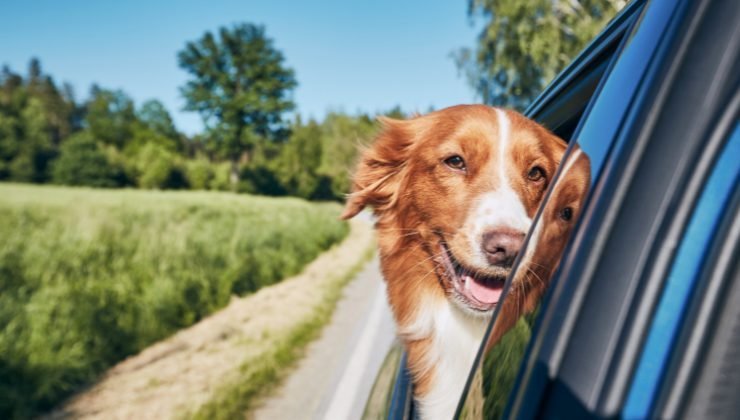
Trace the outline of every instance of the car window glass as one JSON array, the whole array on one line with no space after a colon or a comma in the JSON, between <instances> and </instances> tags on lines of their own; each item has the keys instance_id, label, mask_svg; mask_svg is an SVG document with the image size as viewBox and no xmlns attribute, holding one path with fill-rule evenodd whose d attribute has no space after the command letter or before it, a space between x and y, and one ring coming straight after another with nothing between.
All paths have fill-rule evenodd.
<instances>
[{"instance_id":1,"label":"car window glass","mask_svg":"<svg viewBox=\"0 0 740 420\"><path fill-rule=\"evenodd\" d=\"M591 170L590 159L577 144L573 144L562 161L560 174L554 184L525 246L517 268L510 282L509 288L483 350L482 359L469 387L461 418L498 418L502 416L528 343L541 300L558 265L591 184Z\"/></svg>"},{"instance_id":2,"label":"car window glass","mask_svg":"<svg viewBox=\"0 0 740 420\"><path fill-rule=\"evenodd\" d=\"M637 32L643 9L612 59L614 66L597 94L598 98L587 111L560 166L560 171L534 223L517 265L506 287L505 296L483 343L478 363L473 370L458 414L464 419L499 418L504 414L532 333L542 299L558 268L564 251L579 217L581 209L603 170L608 157L619 146L618 135L622 121L614 115L623 115L631 101L631 95L624 92L633 92L639 84L639 77L634 76L646 71L648 63L645 59L645 51L657 42L659 34L649 31Z\"/></svg>"}]
</instances>

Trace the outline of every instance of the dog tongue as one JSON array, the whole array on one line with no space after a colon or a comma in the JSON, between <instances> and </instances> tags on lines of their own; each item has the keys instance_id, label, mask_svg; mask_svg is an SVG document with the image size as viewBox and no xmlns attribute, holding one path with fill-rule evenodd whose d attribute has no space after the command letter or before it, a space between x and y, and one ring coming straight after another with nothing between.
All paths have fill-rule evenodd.
<instances>
[{"instance_id":1,"label":"dog tongue","mask_svg":"<svg viewBox=\"0 0 740 420\"><path fill-rule=\"evenodd\" d=\"M476 281L471 276L465 276L466 284L468 287L470 292L475 299L482 303L490 304L497 303L501 296L504 287L488 287Z\"/></svg>"}]
</instances>

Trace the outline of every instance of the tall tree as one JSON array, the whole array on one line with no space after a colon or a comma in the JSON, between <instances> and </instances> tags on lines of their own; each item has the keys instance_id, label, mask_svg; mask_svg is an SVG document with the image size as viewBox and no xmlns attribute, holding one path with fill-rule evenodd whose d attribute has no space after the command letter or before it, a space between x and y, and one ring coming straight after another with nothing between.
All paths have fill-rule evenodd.
<instances>
[{"instance_id":1,"label":"tall tree","mask_svg":"<svg viewBox=\"0 0 740 420\"><path fill-rule=\"evenodd\" d=\"M159 134L174 140L178 140L179 136L172 119L169 113L163 104L159 101L155 99L151 99L142 104L137 113L138 119L148 128Z\"/></svg>"},{"instance_id":2,"label":"tall tree","mask_svg":"<svg viewBox=\"0 0 740 420\"><path fill-rule=\"evenodd\" d=\"M234 185L239 181L239 162L242 157L252 151L258 142L285 138L287 130L283 117L284 113L294 108L291 92L297 84L293 71L284 64L283 54L273 46L273 41L266 36L264 27L246 23L227 28L220 28L217 35L207 31L200 39L188 43L178 55L179 65L193 77L180 89L187 102L185 109L199 112L212 136L219 142L221 151L231 162L231 180Z\"/></svg>"},{"instance_id":3,"label":"tall tree","mask_svg":"<svg viewBox=\"0 0 740 420\"><path fill-rule=\"evenodd\" d=\"M280 181L288 194L310 199L314 197L320 177L318 171L321 164L322 152L322 136L321 127L314 120L310 120L307 124L303 124L301 119L298 115L292 126L290 139L281 147L279 156L275 161Z\"/></svg>"},{"instance_id":4,"label":"tall tree","mask_svg":"<svg viewBox=\"0 0 740 420\"><path fill-rule=\"evenodd\" d=\"M73 131L72 116L75 105L61 94L51 77L43 73L40 61L34 57L29 63L27 79L13 72L5 66L0 73L0 179L9 178L19 181L44 182L49 179L49 163L55 158L57 149L61 140Z\"/></svg>"},{"instance_id":5,"label":"tall tree","mask_svg":"<svg viewBox=\"0 0 740 420\"><path fill-rule=\"evenodd\" d=\"M333 198L342 199L351 189L350 175L355 165L360 146L369 144L376 132L377 126L373 118L367 115L352 116L344 114L331 113L326 116L322 124L322 162L319 172L331 180L329 187ZM397 117L402 117L403 113L398 107L388 113Z\"/></svg>"},{"instance_id":6,"label":"tall tree","mask_svg":"<svg viewBox=\"0 0 740 420\"><path fill-rule=\"evenodd\" d=\"M458 69L465 73L471 85L485 103L524 109L552 78L564 68L574 57L605 25L628 0L468 0L470 18L483 17L485 24L478 37L477 46L473 49L462 49L454 54Z\"/></svg>"},{"instance_id":7,"label":"tall tree","mask_svg":"<svg viewBox=\"0 0 740 420\"><path fill-rule=\"evenodd\" d=\"M123 148L130 139L137 120L133 101L123 91L102 89L96 85L92 85L90 94L90 98L86 104L85 117L86 127L96 140L105 144Z\"/></svg>"}]
</instances>

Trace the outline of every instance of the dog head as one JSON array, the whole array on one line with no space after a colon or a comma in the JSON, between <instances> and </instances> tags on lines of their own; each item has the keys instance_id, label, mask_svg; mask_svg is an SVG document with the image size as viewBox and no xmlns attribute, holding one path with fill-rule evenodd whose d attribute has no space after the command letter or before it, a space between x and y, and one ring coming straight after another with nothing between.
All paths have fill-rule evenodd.
<instances>
[{"instance_id":1,"label":"dog head","mask_svg":"<svg viewBox=\"0 0 740 420\"><path fill-rule=\"evenodd\" d=\"M515 112L479 105L463 105L449 108L407 120L382 119L383 128L375 142L363 155L353 180L353 190L348 199L343 217L352 217L366 206L372 206L376 215L381 254L390 255L400 252L417 244L434 264L434 276L426 276L425 287L439 287L449 299L470 314L489 314L500 298L505 280L565 149L565 143L542 127Z\"/></svg>"}]
</instances>

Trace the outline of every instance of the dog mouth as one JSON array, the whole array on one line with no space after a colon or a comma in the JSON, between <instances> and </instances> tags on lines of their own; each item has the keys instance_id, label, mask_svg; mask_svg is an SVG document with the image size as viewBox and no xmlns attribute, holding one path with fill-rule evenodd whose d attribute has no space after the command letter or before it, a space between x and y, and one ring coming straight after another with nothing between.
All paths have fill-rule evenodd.
<instances>
[{"instance_id":1,"label":"dog mouth","mask_svg":"<svg viewBox=\"0 0 740 420\"><path fill-rule=\"evenodd\" d=\"M444 242L440 242L440 247L442 248L441 259L447 275L451 280L456 295L461 298L468 307L477 311L484 312L490 311L497 305L501 298L506 279L506 274L498 275L490 275L482 273L478 270L469 268L460 263L454 256L450 249Z\"/></svg>"}]
</instances>

